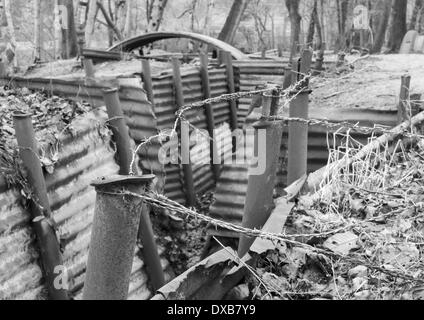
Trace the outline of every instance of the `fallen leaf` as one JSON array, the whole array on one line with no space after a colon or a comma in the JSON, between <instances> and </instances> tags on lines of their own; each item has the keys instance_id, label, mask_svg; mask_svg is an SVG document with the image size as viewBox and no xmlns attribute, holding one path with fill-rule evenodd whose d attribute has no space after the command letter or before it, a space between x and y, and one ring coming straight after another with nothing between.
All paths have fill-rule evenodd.
<instances>
[{"instance_id":1,"label":"fallen leaf","mask_svg":"<svg viewBox=\"0 0 424 320\"><path fill-rule=\"evenodd\" d=\"M351 250L359 248L358 244L357 244L359 237L354 234L351 232L345 232L347 233L342 233L334 235L324 242L324 247L336 253L343 255L348 255Z\"/></svg>"}]
</instances>

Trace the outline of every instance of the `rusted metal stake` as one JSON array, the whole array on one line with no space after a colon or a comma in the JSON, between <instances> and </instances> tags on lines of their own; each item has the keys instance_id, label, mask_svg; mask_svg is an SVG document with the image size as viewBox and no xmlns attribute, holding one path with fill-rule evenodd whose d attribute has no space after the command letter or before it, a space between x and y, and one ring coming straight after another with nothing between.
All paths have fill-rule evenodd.
<instances>
[{"instance_id":1,"label":"rusted metal stake","mask_svg":"<svg viewBox=\"0 0 424 320\"><path fill-rule=\"evenodd\" d=\"M5 78L7 75L7 69L5 63L2 61L0 61L0 78Z\"/></svg>"},{"instance_id":2,"label":"rusted metal stake","mask_svg":"<svg viewBox=\"0 0 424 320\"><path fill-rule=\"evenodd\" d=\"M109 118L109 122L113 132L114 138L116 144L120 167L120 174L125 176L130 174L137 175L139 172L136 162L130 169L133 154L131 148L129 130L125 121L123 112L121 106L117 89L104 90L104 96ZM161 288L165 283L164 273L161 265L160 258L154 236L154 233L150 217L150 209L148 205L143 204L142 213L140 221L138 237L143 245L142 253L148 270L149 277L155 290Z\"/></svg>"},{"instance_id":3,"label":"rusted metal stake","mask_svg":"<svg viewBox=\"0 0 424 320\"><path fill-rule=\"evenodd\" d=\"M117 152L119 160L120 172L121 175L127 175L131 173L137 174L137 166L135 163L133 168L130 168L133 156L131 150L130 135L123 111L122 110L118 92L118 89L114 88L103 91L104 100L106 105L109 118L109 125L113 133L114 140L117 147Z\"/></svg>"},{"instance_id":4,"label":"rusted metal stake","mask_svg":"<svg viewBox=\"0 0 424 320\"><path fill-rule=\"evenodd\" d=\"M196 196L194 188L194 182L192 166L190 162L190 149L189 136L189 129L187 125L180 127L181 146L181 150L183 161L182 167L183 165L184 177L186 194L187 206L194 206L196 202ZM181 66L179 59L175 57L172 58L173 73L176 103L178 108L183 107L185 102L184 97L182 81L181 72L180 68Z\"/></svg>"},{"instance_id":5,"label":"rusted metal stake","mask_svg":"<svg viewBox=\"0 0 424 320\"><path fill-rule=\"evenodd\" d=\"M409 75L403 75L401 78L401 85L399 101L398 110L398 124L400 124L406 121L411 119L411 113L412 113L410 101L410 90L411 76Z\"/></svg>"},{"instance_id":6,"label":"rusted metal stake","mask_svg":"<svg viewBox=\"0 0 424 320\"><path fill-rule=\"evenodd\" d=\"M224 51L222 54L223 61L225 65L226 69L228 88L228 93L235 93L235 80L234 73L233 60L232 56L230 52ZM235 101L230 101L230 124L231 128L234 132L238 127L238 111L237 102Z\"/></svg>"},{"instance_id":7,"label":"rusted metal stake","mask_svg":"<svg viewBox=\"0 0 424 320\"><path fill-rule=\"evenodd\" d=\"M31 114L15 113L13 115L16 136L19 148L20 156L28 175L27 177L35 197L31 202L30 209L33 221L33 227L37 236L37 240L40 248L41 258L49 296L53 300L68 300L68 295L67 290L55 286L55 279L64 268L60 249L60 245L57 238L48 198L46 185L42 169L41 163L38 156L38 150L31 118Z\"/></svg>"},{"instance_id":8,"label":"rusted metal stake","mask_svg":"<svg viewBox=\"0 0 424 320\"><path fill-rule=\"evenodd\" d=\"M83 297L84 300L127 300L132 267L137 237L138 228L143 207L143 200L128 193L144 194L155 176L150 175L139 177L117 176L99 179L92 184L96 189L97 194L95 214L93 224Z\"/></svg>"},{"instance_id":9,"label":"rusted metal stake","mask_svg":"<svg viewBox=\"0 0 424 320\"><path fill-rule=\"evenodd\" d=\"M154 232L150 217L150 208L147 204L143 204L138 236L143 246L142 252L145 264L146 264L148 274L154 290L156 291L165 285L165 277L163 269L161 262L159 253L156 242L155 243Z\"/></svg>"},{"instance_id":10,"label":"rusted metal stake","mask_svg":"<svg viewBox=\"0 0 424 320\"><path fill-rule=\"evenodd\" d=\"M308 134L308 125L304 123L290 122L289 127L288 154L288 185L290 185L299 179L307 173ZM308 81L304 81L302 85L292 93L297 95L291 102L289 116L295 118L308 119L309 99L310 91L308 87ZM310 71L312 59L312 51L308 50L304 50L301 60L294 64L292 84L299 83Z\"/></svg>"},{"instance_id":11,"label":"rusted metal stake","mask_svg":"<svg viewBox=\"0 0 424 320\"><path fill-rule=\"evenodd\" d=\"M94 65L93 66L93 61L90 59L83 58L83 64L87 80L94 80L95 76Z\"/></svg>"},{"instance_id":12,"label":"rusted metal stake","mask_svg":"<svg viewBox=\"0 0 424 320\"><path fill-rule=\"evenodd\" d=\"M146 59L142 59L142 71L143 83L143 87L146 92L148 100L153 104L154 104L154 98L153 85L151 71L150 61Z\"/></svg>"},{"instance_id":13,"label":"rusted metal stake","mask_svg":"<svg viewBox=\"0 0 424 320\"><path fill-rule=\"evenodd\" d=\"M208 57L206 53L200 52L200 63L201 61L200 69L201 79L202 77L203 98L207 99L211 98L211 91L209 75L208 66ZM215 162L215 151L218 150L216 140L212 139L210 143L210 151L212 168L214 175L216 181L218 181L220 174L221 166ZM208 104L205 108L208 132L210 137L214 138L215 123L215 119L213 111L212 105Z\"/></svg>"},{"instance_id":14,"label":"rusted metal stake","mask_svg":"<svg viewBox=\"0 0 424 320\"><path fill-rule=\"evenodd\" d=\"M284 76L283 89L285 90L289 88L291 86L292 82L292 68L290 67L286 67L285 70Z\"/></svg>"},{"instance_id":15,"label":"rusted metal stake","mask_svg":"<svg viewBox=\"0 0 424 320\"><path fill-rule=\"evenodd\" d=\"M242 224L244 228L260 229L264 226L270 215L273 208L273 192L275 187L276 179L277 165L280 153L280 149L283 133L283 124L270 121L261 121L253 125L256 129L255 140L255 153L266 165L264 171L257 174L249 174L248 188L247 193ZM277 107L279 103L278 90L275 90L272 95L274 97L264 96L263 116L267 117L271 115L275 115L277 111ZM238 254L241 259L249 250L255 239L242 235L239 242ZM262 141L259 137L261 129L266 131L266 140ZM266 148L264 154L258 151L264 147ZM265 142L266 146L259 145Z\"/></svg>"}]
</instances>

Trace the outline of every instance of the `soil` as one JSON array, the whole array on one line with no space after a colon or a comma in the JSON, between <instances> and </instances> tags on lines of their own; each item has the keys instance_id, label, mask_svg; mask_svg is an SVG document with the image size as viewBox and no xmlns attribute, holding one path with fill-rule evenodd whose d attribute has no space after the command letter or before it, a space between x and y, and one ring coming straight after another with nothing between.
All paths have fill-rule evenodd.
<instances>
[{"instance_id":1,"label":"soil","mask_svg":"<svg viewBox=\"0 0 424 320\"><path fill-rule=\"evenodd\" d=\"M424 93L424 80L422 76L424 69L424 55L417 54L397 55L374 55L358 60L360 56L352 55L346 57L348 63L338 68L335 65L329 68L322 76L312 79L311 84L313 90L311 107L331 107L356 108L386 110L396 110L401 86L401 76L408 74L411 76L411 94L418 94L420 95Z\"/></svg>"},{"instance_id":2,"label":"soil","mask_svg":"<svg viewBox=\"0 0 424 320\"><path fill-rule=\"evenodd\" d=\"M165 248L165 256L170 263L175 273L179 275L183 273L196 264L201 261L202 253L205 249L207 242L207 224L201 221L197 221L189 217L183 219L166 210L155 208L153 210L152 220L158 243ZM197 204L195 209L200 213L208 216L210 204L214 195L210 192L197 199Z\"/></svg>"},{"instance_id":3,"label":"soil","mask_svg":"<svg viewBox=\"0 0 424 320\"><path fill-rule=\"evenodd\" d=\"M32 121L34 128L36 139L40 148L45 148L49 145L57 142L60 136L65 130L72 130L71 123L74 118L92 110L90 106L86 104L54 96L49 96L42 92L32 92L26 88L14 89L4 87L0 89L0 102L1 106L0 111L0 165L1 171L9 184L22 187L25 193L29 192L27 188L19 162L18 149L16 144L15 131L13 123L13 112L29 113L32 117ZM57 160L54 155L49 155L40 156L41 163L47 171L53 170L54 164Z\"/></svg>"},{"instance_id":4,"label":"soil","mask_svg":"<svg viewBox=\"0 0 424 320\"><path fill-rule=\"evenodd\" d=\"M379 153L371 154L367 159L357 163L352 167L349 173L344 167L314 196L308 195L301 197L286 223L283 234L291 235L298 245L276 244L275 249L259 257L255 270L249 275L247 283L250 289L250 298L261 299L304 300L424 300L424 196L424 142L419 139L400 141L390 148Z\"/></svg>"}]
</instances>

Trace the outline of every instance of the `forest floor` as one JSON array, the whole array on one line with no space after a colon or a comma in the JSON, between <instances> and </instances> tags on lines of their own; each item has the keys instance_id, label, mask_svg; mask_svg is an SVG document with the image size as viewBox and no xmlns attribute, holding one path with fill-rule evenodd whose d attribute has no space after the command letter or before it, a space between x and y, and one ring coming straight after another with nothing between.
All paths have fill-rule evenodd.
<instances>
[{"instance_id":1,"label":"forest floor","mask_svg":"<svg viewBox=\"0 0 424 320\"><path fill-rule=\"evenodd\" d=\"M391 144L368 153L364 158L350 165L340 162L335 173L325 180L317 194L301 196L295 208L290 214L281 233L293 237L294 244L275 243L275 248L260 256L244 287L249 298L258 299L308 300L312 299L347 300L424 300L424 144L422 136L395 141ZM362 145L345 135L346 149L335 149L331 151L332 163L354 156L362 149Z\"/></svg>"},{"instance_id":2,"label":"forest floor","mask_svg":"<svg viewBox=\"0 0 424 320\"><path fill-rule=\"evenodd\" d=\"M424 71L424 55L420 54L413 54L403 55L397 54L395 55L374 55L359 59L359 56L353 55L346 56L347 64L339 68L334 65L327 70L323 75L312 79L311 86L313 90L311 107L331 107L372 109L383 110L396 110L401 86L401 76L408 74L412 77L410 95L424 94L424 79L422 75Z\"/></svg>"}]
</instances>

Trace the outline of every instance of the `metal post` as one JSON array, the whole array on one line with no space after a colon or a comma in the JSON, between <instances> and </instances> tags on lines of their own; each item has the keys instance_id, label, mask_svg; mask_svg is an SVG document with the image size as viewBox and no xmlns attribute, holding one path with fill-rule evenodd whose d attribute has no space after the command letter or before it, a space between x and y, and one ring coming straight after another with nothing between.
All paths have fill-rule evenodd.
<instances>
[{"instance_id":1,"label":"metal post","mask_svg":"<svg viewBox=\"0 0 424 320\"><path fill-rule=\"evenodd\" d=\"M401 85L399 101L398 110L398 124L400 124L406 121L411 119L411 105L409 100L410 90L411 76L409 75L403 75L401 78Z\"/></svg>"},{"instance_id":2,"label":"metal post","mask_svg":"<svg viewBox=\"0 0 424 320\"><path fill-rule=\"evenodd\" d=\"M116 144L120 167L120 175L138 174L138 168L135 162L132 171L130 167L133 154L131 150L130 137L129 132L120 103L117 89L104 90L104 96L109 118L109 122L113 132L114 138ZM143 204L142 213L140 221L138 237L143 245L142 252L149 276L155 290L161 288L165 283L164 273L161 265L160 258L154 236L154 233L150 217L150 208Z\"/></svg>"},{"instance_id":3,"label":"metal post","mask_svg":"<svg viewBox=\"0 0 424 320\"><path fill-rule=\"evenodd\" d=\"M0 61L0 78L5 78L7 75L7 69L5 63L2 61Z\"/></svg>"},{"instance_id":4,"label":"metal post","mask_svg":"<svg viewBox=\"0 0 424 320\"><path fill-rule=\"evenodd\" d=\"M86 76L86 79L90 80L94 80L95 76L94 65L93 66L93 61L90 59L83 58L83 64Z\"/></svg>"},{"instance_id":5,"label":"metal post","mask_svg":"<svg viewBox=\"0 0 424 320\"><path fill-rule=\"evenodd\" d=\"M288 185L290 185L299 179L307 173L308 132L308 126L306 123L292 122L289 125L288 158ZM298 84L298 86L293 93L295 96L290 104L290 117L295 118L308 119L309 97L310 92L309 88L309 81L304 81L301 83L309 73L312 59L312 51L305 49L299 62L294 64L292 85Z\"/></svg>"},{"instance_id":6,"label":"metal post","mask_svg":"<svg viewBox=\"0 0 424 320\"><path fill-rule=\"evenodd\" d=\"M118 176L100 179L92 184L96 189L97 195L95 213L93 224L83 297L84 300L127 300L132 267L137 237L137 233L141 215L141 208L144 209L143 200L128 193L143 194L154 178L152 175L138 177Z\"/></svg>"},{"instance_id":7,"label":"metal post","mask_svg":"<svg viewBox=\"0 0 424 320\"><path fill-rule=\"evenodd\" d=\"M78 29L77 34L78 42L77 40L78 46L78 55L81 57L83 57L83 54L85 46L85 27L83 26L79 26Z\"/></svg>"},{"instance_id":8,"label":"metal post","mask_svg":"<svg viewBox=\"0 0 424 320\"><path fill-rule=\"evenodd\" d=\"M284 76L283 89L285 90L289 88L291 86L292 82L292 68L290 67L286 67L285 70Z\"/></svg>"},{"instance_id":9,"label":"metal post","mask_svg":"<svg viewBox=\"0 0 424 320\"><path fill-rule=\"evenodd\" d=\"M216 181L218 181L220 174L221 167L220 164L216 163L215 151L217 150L216 140L214 139L215 121L212 105L208 104L205 108L207 124L209 135L212 139L210 145L210 151L212 168L214 175ZM209 75L208 66L208 57L206 53L200 52L200 60L201 64L200 68L200 72L202 80L202 87L204 99L208 99L211 98L211 92Z\"/></svg>"},{"instance_id":10,"label":"metal post","mask_svg":"<svg viewBox=\"0 0 424 320\"><path fill-rule=\"evenodd\" d=\"M222 52L222 56L226 69L228 87L228 91L231 95L231 93L235 93L235 79L234 74L233 59L231 54L232 53L224 51L226 52ZM234 132L238 127L238 111L237 102L235 101L230 101L230 117L231 115L230 124L231 128Z\"/></svg>"},{"instance_id":11,"label":"metal post","mask_svg":"<svg viewBox=\"0 0 424 320\"><path fill-rule=\"evenodd\" d=\"M275 187L276 179L277 165L280 153L280 147L282 142L283 130L283 124L271 121L260 121L254 125L256 130L255 141L255 154L261 157L258 153L258 149L260 141L258 137L259 135L259 130L266 130L266 162L266 168L264 173L259 175L249 175L248 187L242 224L244 228L257 229L261 229L269 218L273 208L273 192ZM264 103L263 116L275 115L277 111L276 107L279 103L279 90L273 90L273 97L267 96L264 97ZM239 242L238 254L241 259L249 250L255 239L242 235Z\"/></svg>"},{"instance_id":12,"label":"metal post","mask_svg":"<svg viewBox=\"0 0 424 320\"><path fill-rule=\"evenodd\" d=\"M127 175L131 173L137 174L137 166L135 163L132 169L130 166L134 155L131 151L130 134L120 102L118 91L115 87L114 89L103 90L104 101L106 105L109 118L109 125L113 133L114 141L116 143L121 175Z\"/></svg>"},{"instance_id":13,"label":"metal post","mask_svg":"<svg viewBox=\"0 0 424 320\"><path fill-rule=\"evenodd\" d=\"M184 160L182 165L184 173L184 177L186 193L187 205L190 206L194 206L196 202L196 197L194 187L194 182L192 166L188 158ZM184 98L182 81L180 67L180 62L178 58L174 57L172 59L173 73L175 93L176 103L177 107L180 108L184 106ZM190 150L189 141L186 141L189 136L189 132L181 132L180 136L182 140L181 143L181 152L183 158L190 157ZM189 131L186 125L181 127L180 130Z\"/></svg>"},{"instance_id":14,"label":"metal post","mask_svg":"<svg viewBox=\"0 0 424 320\"><path fill-rule=\"evenodd\" d=\"M34 194L34 199L32 199L30 208L33 222L33 227L37 236L37 240L40 248L41 258L49 295L52 300L68 300L68 295L66 290L62 288L56 288L54 284L56 276L59 276L57 268L63 266L62 258L60 250L60 245L57 239L48 198L46 185L42 169L41 163L38 156L38 150L31 118L31 114L19 113L14 113L13 116L16 135L21 159L28 175L27 177Z\"/></svg>"},{"instance_id":15,"label":"metal post","mask_svg":"<svg viewBox=\"0 0 424 320\"><path fill-rule=\"evenodd\" d=\"M165 285L165 277L162 266L159 253L156 242L154 236L154 232L151 221L150 216L150 208L147 204L143 204L138 236L143 246L142 252L144 260L146 264L148 274L152 284L154 290L158 290Z\"/></svg>"},{"instance_id":16,"label":"metal post","mask_svg":"<svg viewBox=\"0 0 424 320\"><path fill-rule=\"evenodd\" d=\"M154 98L153 85L151 71L150 61L146 59L142 59L142 71L143 83L143 87L146 92L148 100L153 104L154 104Z\"/></svg>"}]
</instances>

